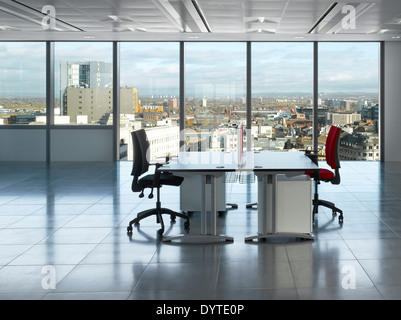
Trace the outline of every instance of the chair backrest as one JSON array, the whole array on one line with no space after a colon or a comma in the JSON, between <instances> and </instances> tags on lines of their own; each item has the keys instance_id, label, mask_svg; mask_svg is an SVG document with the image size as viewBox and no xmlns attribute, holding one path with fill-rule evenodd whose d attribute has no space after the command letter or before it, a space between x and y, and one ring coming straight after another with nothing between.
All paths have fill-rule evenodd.
<instances>
[{"instance_id":1,"label":"chair backrest","mask_svg":"<svg viewBox=\"0 0 401 320\"><path fill-rule=\"evenodd\" d=\"M131 175L138 177L147 172L149 168L149 163L148 158L150 150L149 146L149 142L148 142L146 133L144 129L139 129L131 133L133 145L133 165Z\"/></svg>"},{"instance_id":2,"label":"chair backrest","mask_svg":"<svg viewBox=\"0 0 401 320\"><path fill-rule=\"evenodd\" d=\"M327 137L325 149L326 155L326 161L329 166L333 169L336 169L340 168L339 153L339 141L341 130L340 128L335 126L331 126Z\"/></svg>"}]
</instances>

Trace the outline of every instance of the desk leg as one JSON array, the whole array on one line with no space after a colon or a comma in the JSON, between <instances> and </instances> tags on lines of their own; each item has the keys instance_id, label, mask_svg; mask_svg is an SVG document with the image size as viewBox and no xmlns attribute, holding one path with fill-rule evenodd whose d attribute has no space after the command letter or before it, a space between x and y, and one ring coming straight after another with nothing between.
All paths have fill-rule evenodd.
<instances>
[{"instance_id":1,"label":"desk leg","mask_svg":"<svg viewBox=\"0 0 401 320\"><path fill-rule=\"evenodd\" d=\"M271 222L272 224L272 233L273 235L276 234L276 217L277 199L277 174L273 174L271 177L272 185L272 213L271 218L272 218Z\"/></svg>"},{"instance_id":2,"label":"desk leg","mask_svg":"<svg viewBox=\"0 0 401 320\"><path fill-rule=\"evenodd\" d=\"M202 208L201 213L201 233L202 235L206 235L207 233L207 213L206 206L207 208L206 193L206 187L208 175L202 175L201 179L202 183L201 188Z\"/></svg>"},{"instance_id":3,"label":"desk leg","mask_svg":"<svg viewBox=\"0 0 401 320\"><path fill-rule=\"evenodd\" d=\"M217 213L216 206L216 178L215 176L211 176L211 233L212 235L216 235L217 233L217 222L216 217Z\"/></svg>"},{"instance_id":4,"label":"desk leg","mask_svg":"<svg viewBox=\"0 0 401 320\"><path fill-rule=\"evenodd\" d=\"M201 192L202 200L201 223L201 234L197 235L191 235L191 234L169 237L164 237L162 242L170 242L174 240L181 240L182 242L193 243L213 243L225 241L233 242L234 238L222 235L217 235L217 220L216 191L216 176L211 174L207 174L202 176L202 185ZM207 234L207 212L206 189L206 184L211 183L211 234Z\"/></svg>"},{"instance_id":5,"label":"desk leg","mask_svg":"<svg viewBox=\"0 0 401 320\"><path fill-rule=\"evenodd\" d=\"M258 213L259 217L258 221L262 223L262 226L260 226L258 235L246 237L244 241L251 241L261 239L273 238L286 237L292 237L306 239L314 239L312 235L307 233L280 232L276 231L277 227L276 225L277 203L277 174L267 175L269 174L264 174L261 178L261 183L257 186L262 188L262 192L257 194L261 195L262 199L258 199ZM268 194L267 185L271 180L271 206L272 204L271 213L271 233L268 233L266 228L267 218L267 203Z\"/></svg>"}]
</instances>

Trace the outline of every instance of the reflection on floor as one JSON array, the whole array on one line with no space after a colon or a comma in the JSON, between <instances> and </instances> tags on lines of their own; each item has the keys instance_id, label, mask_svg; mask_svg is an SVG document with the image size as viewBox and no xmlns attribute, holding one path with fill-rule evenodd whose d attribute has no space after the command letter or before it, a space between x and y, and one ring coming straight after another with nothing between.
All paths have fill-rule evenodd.
<instances>
[{"instance_id":1,"label":"reflection on floor","mask_svg":"<svg viewBox=\"0 0 401 320\"><path fill-rule=\"evenodd\" d=\"M144 219L129 237L126 231L127 225L137 212L154 205L154 199L142 198L131 192L131 162L107 163L55 163L48 167L39 163L1 163L0 175L0 299L187 299L239 299L401 299L401 163L355 162L343 161L341 171L342 180L340 185L320 184L320 197L335 202L344 212L344 222L341 226L328 209L321 208L315 218L314 241L290 239L273 240L247 243L243 239L257 231L257 210L246 209L246 203L257 201L257 184L227 183L227 202L238 203L238 209L228 211L217 218L218 232L234 237L234 242L218 244L170 244L161 242L157 235L159 227L154 218ZM162 205L179 210L179 188L162 187ZM166 236L185 232L182 219L172 223L166 218ZM200 212L193 212L189 233L200 232Z\"/></svg>"}]
</instances>

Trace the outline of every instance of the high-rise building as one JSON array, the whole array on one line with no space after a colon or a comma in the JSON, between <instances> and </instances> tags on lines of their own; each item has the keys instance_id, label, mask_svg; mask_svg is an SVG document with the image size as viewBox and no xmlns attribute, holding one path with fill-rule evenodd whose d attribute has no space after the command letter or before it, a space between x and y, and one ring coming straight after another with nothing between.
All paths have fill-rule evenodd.
<instances>
[{"instance_id":1,"label":"high-rise building","mask_svg":"<svg viewBox=\"0 0 401 320\"><path fill-rule=\"evenodd\" d=\"M60 93L61 115L67 115L67 108L68 110L66 92L67 88L91 88L95 89L108 88L112 88L112 64L102 61L84 61L77 62L61 61L60 66Z\"/></svg>"},{"instance_id":2,"label":"high-rise building","mask_svg":"<svg viewBox=\"0 0 401 320\"><path fill-rule=\"evenodd\" d=\"M107 113L112 113L113 107L113 92L111 88L74 88L68 87L66 90L65 98L66 104L66 115L70 116L71 123L78 123L78 118L82 116L87 116L87 123L91 124L99 122ZM138 94L136 88L120 88L120 113L125 114L133 114L137 111L138 103Z\"/></svg>"}]
</instances>

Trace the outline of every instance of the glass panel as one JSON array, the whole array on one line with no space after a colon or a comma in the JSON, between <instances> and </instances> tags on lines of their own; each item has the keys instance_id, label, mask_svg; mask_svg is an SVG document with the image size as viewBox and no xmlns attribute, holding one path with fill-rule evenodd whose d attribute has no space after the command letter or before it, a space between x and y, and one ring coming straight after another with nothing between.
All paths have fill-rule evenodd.
<instances>
[{"instance_id":1,"label":"glass panel","mask_svg":"<svg viewBox=\"0 0 401 320\"><path fill-rule=\"evenodd\" d=\"M364 160L375 161L380 160L379 137L379 43L346 42L342 43L331 43L319 43L319 135L319 149L322 149L325 143L325 139L331 124L341 127L347 134L342 135L340 142L340 158L346 160Z\"/></svg>"},{"instance_id":2,"label":"glass panel","mask_svg":"<svg viewBox=\"0 0 401 320\"><path fill-rule=\"evenodd\" d=\"M312 144L313 122L308 115L313 107L313 43L281 43L263 42L261 43L252 43L252 144L252 149L258 151L273 151L293 149L303 149L310 148Z\"/></svg>"},{"instance_id":3,"label":"glass panel","mask_svg":"<svg viewBox=\"0 0 401 320\"><path fill-rule=\"evenodd\" d=\"M185 132L186 150L193 150L234 151L238 149L238 138L243 136L238 134L237 127L242 124L245 128L246 110L246 44L241 42L231 43L209 43L205 42L199 43L186 43L185 52L186 63L185 82L185 120L186 128Z\"/></svg>"},{"instance_id":4,"label":"glass panel","mask_svg":"<svg viewBox=\"0 0 401 320\"><path fill-rule=\"evenodd\" d=\"M113 100L112 91L112 43L80 42L75 43L69 42L56 42L55 47L55 116L54 123L67 125L70 124L93 125L112 125Z\"/></svg>"},{"instance_id":5,"label":"glass panel","mask_svg":"<svg viewBox=\"0 0 401 320\"><path fill-rule=\"evenodd\" d=\"M145 128L150 145L150 156L152 160L162 157L178 155L179 149L179 51L179 42L136 42L134 43L121 43L120 50L121 67L120 72L120 160L132 160L132 143L130 133L134 130Z\"/></svg>"},{"instance_id":6,"label":"glass panel","mask_svg":"<svg viewBox=\"0 0 401 320\"><path fill-rule=\"evenodd\" d=\"M14 43L0 42L0 125L25 124L44 124L41 119L46 116L46 47L45 43L18 42Z\"/></svg>"}]
</instances>

